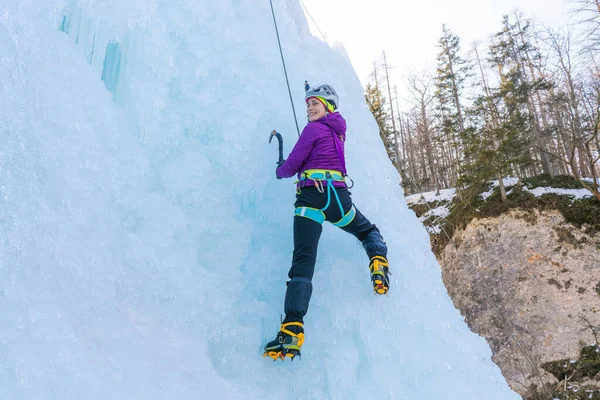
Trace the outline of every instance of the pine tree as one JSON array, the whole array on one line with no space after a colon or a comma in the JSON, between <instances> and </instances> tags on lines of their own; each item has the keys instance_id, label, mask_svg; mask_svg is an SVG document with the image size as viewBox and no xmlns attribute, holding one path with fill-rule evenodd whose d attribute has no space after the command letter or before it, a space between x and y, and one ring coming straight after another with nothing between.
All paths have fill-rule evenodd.
<instances>
[{"instance_id":1,"label":"pine tree","mask_svg":"<svg viewBox=\"0 0 600 400\"><path fill-rule=\"evenodd\" d=\"M530 86L524 75L516 40L517 34L505 15L503 22L503 29L496 34L489 49L489 61L497 72L498 86L494 88L489 88L484 78L483 68L481 68L485 91L474 104L473 115L484 123L476 129L466 132L463 136L467 144L467 156L472 158L463 180L466 184L482 183L494 178L498 179L503 201L507 201L502 182L503 177L510 175L522 176L533 163L530 152L531 146L531 118L528 106Z\"/></svg>"},{"instance_id":2,"label":"pine tree","mask_svg":"<svg viewBox=\"0 0 600 400\"><path fill-rule=\"evenodd\" d=\"M455 35L443 24L443 33L439 41L440 52L437 58L436 93L441 108L444 112L445 121L444 126L451 130L452 134L456 135L465 129L464 114L460 99L464 83L468 76L470 68L465 61L460 55L460 41L459 37Z\"/></svg>"},{"instance_id":3,"label":"pine tree","mask_svg":"<svg viewBox=\"0 0 600 400\"><path fill-rule=\"evenodd\" d=\"M388 123L390 117L386 105L386 100L380 91L378 85L372 86L369 82L365 89L365 100L371 112L375 119L379 129L380 136L385 146L388 155L397 169L399 165L399 161L397 158L397 152L395 148L395 144L393 138L393 133Z\"/></svg>"},{"instance_id":4,"label":"pine tree","mask_svg":"<svg viewBox=\"0 0 600 400\"><path fill-rule=\"evenodd\" d=\"M449 154L452 164L448 168L455 170L460 167L464 146L461 142L461 134L465 129L464 111L461 102L462 93L465 82L470 75L471 66L460 56L460 39L450 31L444 24L442 30L442 36L438 42L439 52L437 58L437 72L435 80L436 88L435 94L438 102L438 117L440 124L443 150L447 142L450 146ZM454 176L459 175L455 172Z\"/></svg>"}]
</instances>

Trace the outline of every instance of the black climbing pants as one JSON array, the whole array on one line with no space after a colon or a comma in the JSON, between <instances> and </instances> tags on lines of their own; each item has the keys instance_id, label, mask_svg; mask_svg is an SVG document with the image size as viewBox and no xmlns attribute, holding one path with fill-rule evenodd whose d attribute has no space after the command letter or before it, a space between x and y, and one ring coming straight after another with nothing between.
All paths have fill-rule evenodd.
<instances>
[{"instance_id":1,"label":"black climbing pants","mask_svg":"<svg viewBox=\"0 0 600 400\"><path fill-rule=\"evenodd\" d=\"M318 244L322 230L322 225L317 222L302 216L294 216L294 248L292 265L288 275L290 279L287 283L287 288L284 308L286 317L284 322L298 321L302 322L304 316L307 312L312 292L312 280L317 254ZM387 247L377 227L368 220L357 208L356 215L352 222L341 229L354 235L363 245L369 259L376 255L387 257ZM317 187L302 187L300 192L296 197L295 207L309 207L321 209L327 204L327 187L324 188L324 193L319 192ZM331 192L330 204L324 212L327 221L334 223L338 221L343 217L342 213L333 193ZM352 202L350 194L347 188L335 188L342 204L344 215L352 208Z\"/></svg>"}]
</instances>

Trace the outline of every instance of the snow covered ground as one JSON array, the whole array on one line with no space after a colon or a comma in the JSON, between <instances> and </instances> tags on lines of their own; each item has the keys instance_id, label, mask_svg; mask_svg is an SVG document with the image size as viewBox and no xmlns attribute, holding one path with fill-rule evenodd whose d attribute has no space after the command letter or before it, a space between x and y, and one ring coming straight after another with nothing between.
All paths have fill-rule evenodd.
<instances>
[{"instance_id":1,"label":"snow covered ground","mask_svg":"<svg viewBox=\"0 0 600 400\"><path fill-rule=\"evenodd\" d=\"M420 203L425 203L435 201L451 201L456 194L456 189L441 189L438 196L435 191L415 194L414 195L406 196L405 200L407 204Z\"/></svg>"},{"instance_id":2,"label":"snow covered ground","mask_svg":"<svg viewBox=\"0 0 600 400\"><path fill-rule=\"evenodd\" d=\"M548 193L552 193L561 195L565 195L573 197L575 199L580 199L586 197L593 197L592 193L586 189L567 189L547 187L536 187L538 188L528 189L526 187L526 190L533 194L535 197L539 197L543 195Z\"/></svg>"},{"instance_id":3,"label":"snow covered ground","mask_svg":"<svg viewBox=\"0 0 600 400\"><path fill-rule=\"evenodd\" d=\"M440 232L440 227L436 223L450 214L450 203L456 194L456 189L444 189L438 194L434 191L416 194L404 197L407 205L419 204L423 204L435 202L441 202L442 204L430 209L418 218L423 222L430 219L430 223L426 224L427 232L436 234ZM530 189L523 185L523 190L530 192L537 198L545 194L551 193L570 196L575 199L579 199L593 196L589 190L585 189L568 189L548 187L538 187ZM498 187L498 180L491 182L493 188L481 194L482 199L488 199L493 193L494 189ZM515 178L504 178L503 182L506 188L516 185L519 179ZM507 194L512 192L508 189Z\"/></svg>"}]
</instances>

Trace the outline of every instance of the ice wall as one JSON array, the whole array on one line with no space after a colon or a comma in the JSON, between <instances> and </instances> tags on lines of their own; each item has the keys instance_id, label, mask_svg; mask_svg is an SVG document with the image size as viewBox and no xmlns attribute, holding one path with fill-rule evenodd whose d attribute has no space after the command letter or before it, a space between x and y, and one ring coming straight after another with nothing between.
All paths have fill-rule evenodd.
<instances>
[{"instance_id":1,"label":"ice wall","mask_svg":"<svg viewBox=\"0 0 600 400\"><path fill-rule=\"evenodd\" d=\"M300 363L274 363L261 357L263 344L277 332L291 256L294 184L275 179L276 146L266 144L272 128L284 133L286 155L297 137L268 2L237 0L192 1L8 0L0 4L0 306L0 399L172 399L176 398L239 399L516 399L491 360L486 341L470 332L448 298L424 228L404 202L397 174L386 156L373 119L364 103L362 88L344 52L311 36L298 2L273 0L301 129L304 124L303 81L330 83L337 89L348 125L347 165L356 186L351 190L356 204L380 228L388 243L393 285L388 297L373 296L364 252L356 239L328 225L323 233L314 281L314 293L305 328L307 337Z\"/></svg>"}]
</instances>

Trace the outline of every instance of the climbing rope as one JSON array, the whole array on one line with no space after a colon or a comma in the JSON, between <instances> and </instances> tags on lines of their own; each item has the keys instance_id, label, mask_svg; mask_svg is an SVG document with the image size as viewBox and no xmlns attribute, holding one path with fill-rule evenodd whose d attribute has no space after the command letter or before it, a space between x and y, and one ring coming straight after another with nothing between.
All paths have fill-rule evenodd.
<instances>
[{"instance_id":1,"label":"climbing rope","mask_svg":"<svg viewBox=\"0 0 600 400\"><path fill-rule=\"evenodd\" d=\"M273 4L272 0L270 2L273 18L275 28L281 57L284 70L287 86L295 121L298 134L300 137L300 133L297 119L294 105L290 87L287 71L281 45L276 19L274 11Z\"/></svg>"},{"instance_id":2,"label":"climbing rope","mask_svg":"<svg viewBox=\"0 0 600 400\"><path fill-rule=\"evenodd\" d=\"M416 186L414 182L410 181L413 187L417 192L423 200L425 205L426 205L429 210L429 212L433 212L433 210L425 198L425 197L422 191ZM441 230L447 238L450 241L448 242L453 244L455 248L458 248L458 245L448 233L444 227L443 222L440 226ZM440 220L440 217L436 217L432 224ZM457 228L452 224L454 229L455 228Z\"/></svg>"},{"instance_id":3,"label":"climbing rope","mask_svg":"<svg viewBox=\"0 0 600 400\"><path fill-rule=\"evenodd\" d=\"M300 0L300 2L302 6L310 18L313 22L315 26L325 40L327 40L327 36L325 34L320 28L310 13L308 9L305 5L302 0Z\"/></svg>"}]
</instances>

